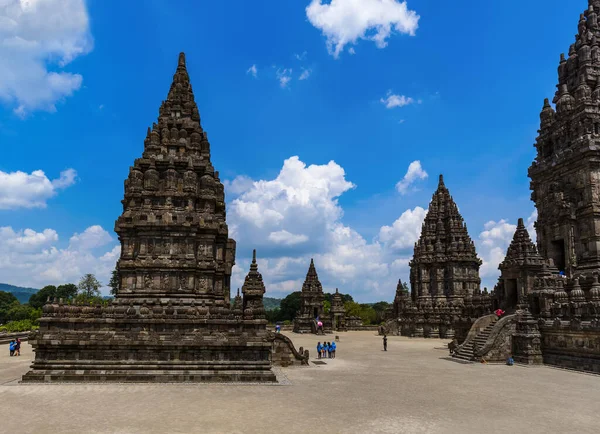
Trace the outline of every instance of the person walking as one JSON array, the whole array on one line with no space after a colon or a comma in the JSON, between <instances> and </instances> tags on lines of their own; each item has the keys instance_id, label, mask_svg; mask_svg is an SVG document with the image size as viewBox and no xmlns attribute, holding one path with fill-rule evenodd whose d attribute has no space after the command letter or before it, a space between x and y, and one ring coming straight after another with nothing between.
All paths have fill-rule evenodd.
<instances>
[{"instance_id":1,"label":"person walking","mask_svg":"<svg viewBox=\"0 0 600 434\"><path fill-rule=\"evenodd\" d=\"M332 359L332 351L331 342L328 342L327 344L327 348L328 358Z\"/></svg>"},{"instance_id":2,"label":"person walking","mask_svg":"<svg viewBox=\"0 0 600 434\"><path fill-rule=\"evenodd\" d=\"M334 358L335 360L336 352L336 345L335 341L333 342L331 342L331 358Z\"/></svg>"},{"instance_id":3,"label":"person walking","mask_svg":"<svg viewBox=\"0 0 600 434\"><path fill-rule=\"evenodd\" d=\"M21 342L20 338L18 338L16 339L15 354L16 356L20 356L20 352Z\"/></svg>"},{"instance_id":4,"label":"person walking","mask_svg":"<svg viewBox=\"0 0 600 434\"><path fill-rule=\"evenodd\" d=\"M9 345L10 355L10 356L14 356L16 346L16 342L15 340L11 340Z\"/></svg>"},{"instance_id":5,"label":"person walking","mask_svg":"<svg viewBox=\"0 0 600 434\"><path fill-rule=\"evenodd\" d=\"M322 353L322 347L323 349L321 342L319 341L317 345L317 349L318 359L321 359Z\"/></svg>"},{"instance_id":6,"label":"person walking","mask_svg":"<svg viewBox=\"0 0 600 434\"><path fill-rule=\"evenodd\" d=\"M387 351L387 337L384 333L383 339L383 343L384 351Z\"/></svg>"}]
</instances>

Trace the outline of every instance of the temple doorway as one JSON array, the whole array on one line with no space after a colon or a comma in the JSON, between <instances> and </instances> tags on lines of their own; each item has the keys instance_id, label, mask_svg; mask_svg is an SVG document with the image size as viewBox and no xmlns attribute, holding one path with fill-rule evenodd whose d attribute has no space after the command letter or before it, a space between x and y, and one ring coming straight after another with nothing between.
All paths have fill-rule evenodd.
<instances>
[{"instance_id":1,"label":"temple doorway","mask_svg":"<svg viewBox=\"0 0 600 434\"><path fill-rule=\"evenodd\" d=\"M551 241L552 251L549 256L553 259L556 267L561 271L565 272L566 263L565 256L566 258L565 251L565 243L563 239Z\"/></svg>"},{"instance_id":2,"label":"temple doorway","mask_svg":"<svg viewBox=\"0 0 600 434\"><path fill-rule=\"evenodd\" d=\"M505 309L510 309L516 307L518 302L517 279L505 279L505 302L506 304Z\"/></svg>"},{"instance_id":3,"label":"temple doorway","mask_svg":"<svg viewBox=\"0 0 600 434\"><path fill-rule=\"evenodd\" d=\"M317 307L314 307L314 318L318 318L319 314L318 309Z\"/></svg>"}]
</instances>

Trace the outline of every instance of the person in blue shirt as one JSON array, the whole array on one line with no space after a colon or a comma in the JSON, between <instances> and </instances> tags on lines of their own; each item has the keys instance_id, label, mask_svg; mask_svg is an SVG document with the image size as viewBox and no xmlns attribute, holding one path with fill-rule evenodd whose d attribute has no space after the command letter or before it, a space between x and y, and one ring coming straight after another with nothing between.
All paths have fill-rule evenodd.
<instances>
[{"instance_id":1,"label":"person in blue shirt","mask_svg":"<svg viewBox=\"0 0 600 434\"><path fill-rule=\"evenodd\" d=\"M336 345L335 341L333 342L331 342L331 347L330 345L331 351L331 358L335 358L336 354Z\"/></svg>"},{"instance_id":2,"label":"person in blue shirt","mask_svg":"<svg viewBox=\"0 0 600 434\"><path fill-rule=\"evenodd\" d=\"M320 360L321 356L321 355L323 347L321 343L319 341L317 345L317 351L318 357Z\"/></svg>"},{"instance_id":3,"label":"person in blue shirt","mask_svg":"<svg viewBox=\"0 0 600 434\"><path fill-rule=\"evenodd\" d=\"M9 345L10 355L11 356L13 356L16 348L16 344L15 340L11 340Z\"/></svg>"}]
</instances>

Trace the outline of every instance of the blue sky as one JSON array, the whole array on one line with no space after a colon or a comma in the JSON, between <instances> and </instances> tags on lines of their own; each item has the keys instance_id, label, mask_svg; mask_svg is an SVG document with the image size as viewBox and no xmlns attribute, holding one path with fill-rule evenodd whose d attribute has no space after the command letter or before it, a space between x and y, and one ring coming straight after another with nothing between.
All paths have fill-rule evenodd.
<instances>
[{"instance_id":1,"label":"blue sky","mask_svg":"<svg viewBox=\"0 0 600 434\"><path fill-rule=\"evenodd\" d=\"M338 287L361 301L392 300L397 278L408 279L407 263L424 214L441 172L461 211L484 262L482 286L492 287L518 217L534 220L527 169L534 157L534 145L543 99L554 95L559 54L567 51L587 1L534 0L497 2L409 0L405 10L399 1L359 0L309 1L178 1L176 9L167 1L8 0L0 13L0 119L0 281L25 286L74 281L83 273L94 272L105 282L119 254L113 225L121 210L123 182L134 159L141 155L146 129L156 120L160 103L166 97L180 50L186 52L187 64L203 124L211 142L213 164L227 183L228 221L238 243L235 285L244 277L253 246L258 248L259 261L270 295L277 296L299 289L312 256L327 291ZM401 192L395 187L415 161L412 184Z\"/></svg>"}]
</instances>

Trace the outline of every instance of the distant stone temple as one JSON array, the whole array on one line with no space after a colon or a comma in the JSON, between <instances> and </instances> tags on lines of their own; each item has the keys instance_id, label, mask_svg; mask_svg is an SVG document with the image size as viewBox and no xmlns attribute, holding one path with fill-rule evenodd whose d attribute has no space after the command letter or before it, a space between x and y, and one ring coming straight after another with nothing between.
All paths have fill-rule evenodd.
<instances>
[{"instance_id":1,"label":"distant stone temple","mask_svg":"<svg viewBox=\"0 0 600 434\"><path fill-rule=\"evenodd\" d=\"M501 275L494 291L494 303L508 313L498 321L492 315L479 318L473 326L468 338L455 353L456 357L468 360L502 361L511 354L517 362L529 364L545 363L580 370L600 373L600 53L600 26L598 19L600 0L589 0L589 7L580 17L575 42L570 47L568 57L560 56L557 90L553 100L556 110L546 98L540 116L541 124L535 146L537 155L529 170L532 195L538 214L536 225L537 246L532 242L521 218L505 259L499 266Z\"/></svg>"},{"instance_id":2,"label":"distant stone temple","mask_svg":"<svg viewBox=\"0 0 600 434\"><path fill-rule=\"evenodd\" d=\"M311 260L307 274L301 290L301 307L294 321L294 332L299 333L317 333L317 320L322 321L324 330L331 330L331 325L327 318L325 318L324 305L325 296L312 258Z\"/></svg>"},{"instance_id":3,"label":"distant stone temple","mask_svg":"<svg viewBox=\"0 0 600 434\"><path fill-rule=\"evenodd\" d=\"M123 382L244 381L271 382L277 380L271 369L271 343L267 337L265 314L262 301L265 288L257 268L255 251L250 271L242 289L243 297L238 295L230 305L230 278L235 259L236 242L229 238L225 214L224 188L210 160L210 147L206 133L203 129L182 52L166 101L161 104L158 120L147 132L142 157L135 160L125 184L122 215L116 220L115 229L121 243L121 255L118 265L120 286L114 301L107 306L66 305L57 300L44 306L39 330L29 339L36 353L32 368L23 378L24 382L109 381Z\"/></svg>"},{"instance_id":4,"label":"distant stone temple","mask_svg":"<svg viewBox=\"0 0 600 434\"><path fill-rule=\"evenodd\" d=\"M491 310L491 299L487 291L481 292L479 270L482 262L477 256L474 244L469 235L465 224L457 206L444 183L443 176L440 174L438 187L432 197L419 240L415 243L413 259L409 263L410 271L411 297L406 293L401 282L399 281L390 318L382 332L401 334L407 336L442 338L465 337L474 319Z\"/></svg>"},{"instance_id":5,"label":"distant stone temple","mask_svg":"<svg viewBox=\"0 0 600 434\"><path fill-rule=\"evenodd\" d=\"M345 308L342 296L339 292L338 288L336 288L336 292L332 295L331 302L331 308L330 313L332 328L335 331L347 331Z\"/></svg>"},{"instance_id":6,"label":"distant stone temple","mask_svg":"<svg viewBox=\"0 0 600 434\"><path fill-rule=\"evenodd\" d=\"M331 304L329 312L325 312L324 302L326 298L315 267L313 259L312 258L309 267L301 292L301 306L299 311L294 319L294 324L293 331L297 333L318 333L318 321L322 322L323 326L322 332L327 333L334 331L346 331L354 329L358 329L363 326L361 318L355 317L347 317L342 295L336 287L336 293L331 296Z\"/></svg>"}]
</instances>

